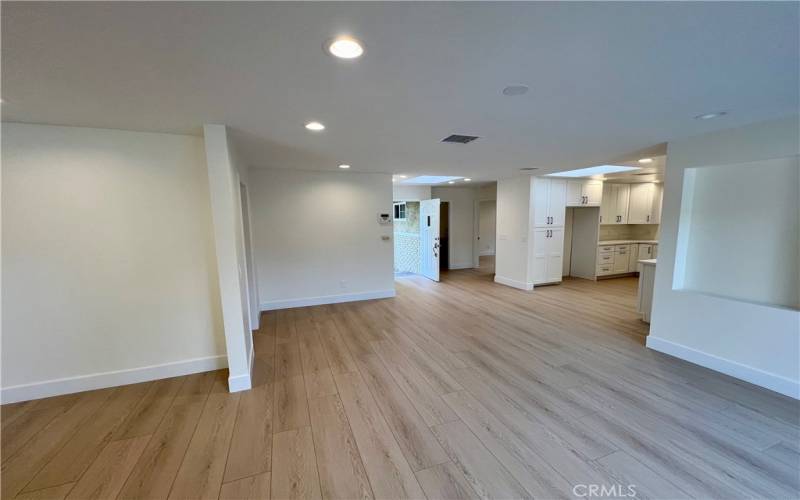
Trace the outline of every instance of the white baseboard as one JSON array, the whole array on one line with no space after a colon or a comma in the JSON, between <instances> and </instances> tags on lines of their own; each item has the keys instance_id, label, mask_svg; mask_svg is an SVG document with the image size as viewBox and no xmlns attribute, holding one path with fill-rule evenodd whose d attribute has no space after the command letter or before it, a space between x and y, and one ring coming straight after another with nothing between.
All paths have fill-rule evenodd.
<instances>
[{"instance_id":1,"label":"white baseboard","mask_svg":"<svg viewBox=\"0 0 800 500\"><path fill-rule=\"evenodd\" d=\"M248 373L235 376L229 376L228 380L229 386L229 392L238 392L251 389L252 387L252 376L254 360L254 355L255 347L251 343L250 357L248 365Z\"/></svg>"},{"instance_id":2,"label":"white baseboard","mask_svg":"<svg viewBox=\"0 0 800 500\"><path fill-rule=\"evenodd\" d=\"M731 376L790 397L796 399L800 399L800 382L778 375L732 361L679 344L658 337L648 336L646 346L649 348Z\"/></svg>"},{"instance_id":3,"label":"white baseboard","mask_svg":"<svg viewBox=\"0 0 800 500\"><path fill-rule=\"evenodd\" d=\"M357 301L387 298L395 297L396 293L394 289L383 290L350 294L332 295L313 297L262 302L259 308L263 311L301 307L329 304Z\"/></svg>"},{"instance_id":4,"label":"white baseboard","mask_svg":"<svg viewBox=\"0 0 800 500\"><path fill-rule=\"evenodd\" d=\"M226 368L228 364L226 355L219 355L129 369L91 374L7 387L0 392L0 400L3 404L36 399L91 390L130 384Z\"/></svg>"},{"instance_id":5,"label":"white baseboard","mask_svg":"<svg viewBox=\"0 0 800 500\"><path fill-rule=\"evenodd\" d=\"M495 255L495 251L489 250L483 250L485 251L481 251L479 255L482 256L493 256Z\"/></svg>"},{"instance_id":6,"label":"white baseboard","mask_svg":"<svg viewBox=\"0 0 800 500\"><path fill-rule=\"evenodd\" d=\"M464 263L460 264L453 264L449 265L448 269L451 270L469 269L473 269L475 267L474 264L470 263Z\"/></svg>"},{"instance_id":7,"label":"white baseboard","mask_svg":"<svg viewBox=\"0 0 800 500\"><path fill-rule=\"evenodd\" d=\"M496 282L511 287L529 291L533 289L533 283L528 283L515 280L498 275L495 275L494 280Z\"/></svg>"}]
</instances>

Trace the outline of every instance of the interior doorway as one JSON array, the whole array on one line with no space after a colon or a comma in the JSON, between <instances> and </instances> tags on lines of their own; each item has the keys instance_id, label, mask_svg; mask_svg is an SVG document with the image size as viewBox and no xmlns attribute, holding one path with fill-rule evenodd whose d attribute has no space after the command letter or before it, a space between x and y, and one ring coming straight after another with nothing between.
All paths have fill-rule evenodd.
<instances>
[{"instance_id":1,"label":"interior doorway","mask_svg":"<svg viewBox=\"0 0 800 500\"><path fill-rule=\"evenodd\" d=\"M478 224L477 235L478 268L483 272L494 273L494 258L496 250L496 200L491 199L478 201L478 214L476 219Z\"/></svg>"}]
</instances>

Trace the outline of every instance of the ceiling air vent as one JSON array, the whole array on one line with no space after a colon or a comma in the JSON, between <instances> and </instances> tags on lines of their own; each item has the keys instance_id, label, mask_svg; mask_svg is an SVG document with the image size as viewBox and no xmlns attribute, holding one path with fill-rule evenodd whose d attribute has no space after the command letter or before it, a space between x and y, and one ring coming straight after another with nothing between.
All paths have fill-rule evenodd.
<instances>
[{"instance_id":1,"label":"ceiling air vent","mask_svg":"<svg viewBox=\"0 0 800 500\"><path fill-rule=\"evenodd\" d=\"M479 138L478 136L474 136L460 135L454 134L445 138L440 142L449 143L455 143L466 144L471 142Z\"/></svg>"}]
</instances>

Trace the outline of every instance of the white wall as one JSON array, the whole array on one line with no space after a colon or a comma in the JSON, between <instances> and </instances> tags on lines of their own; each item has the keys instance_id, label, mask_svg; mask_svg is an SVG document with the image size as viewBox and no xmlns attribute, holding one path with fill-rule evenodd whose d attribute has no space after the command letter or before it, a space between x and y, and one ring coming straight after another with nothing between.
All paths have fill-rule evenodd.
<instances>
[{"instance_id":1,"label":"white wall","mask_svg":"<svg viewBox=\"0 0 800 500\"><path fill-rule=\"evenodd\" d=\"M431 186L401 185L393 182L393 201L418 201L431 199Z\"/></svg>"},{"instance_id":2,"label":"white wall","mask_svg":"<svg viewBox=\"0 0 800 500\"><path fill-rule=\"evenodd\" d=\"M3 401L21 400L218 368L226 365L206 167L202 139L190 136L98 129L3 123L2 138L2 367Z\"/></svg>"},{"instance_id":3,"label":"white wall","mask_svg":"<svg viewBox=\"0 0 800 500\"><path fill-rule=\"evenodd\" d=\"M394 296L392 225L380 225L377 220L378 212L390 213L392 206L391 175L349 172L318 172L281 169L250 169L251 212L255 235L256 261L262 310L390 296Z\"/></svg>"},{"instance_id":4,"label":"white wall","mask_svg":"<svg viewBox=\"0 0 800 500\"><path fill-rule=\"evenodd\" d=\"M700 136L670 143L668 148L661 230L650 333L647 346L795 397L800 397L800 313L795 310L755 304L705 294L673 289L673 284L684 172L688 168L744 163L796 155L800 149L799 141L798 116ZM736 177L730 177L727 182L741 182ZM758 236L758 226L753 226L753 235Z\"/></svg>"},{"instance_id":5,"label":"white wall","mask_svg":"<svg viewBox=\"0 0 800 500\"><path fill-rule=\"evenodd\" d=\"M495 255L496 225L496 200L485 200L480 202L479 236L480 234L479 247L480 255Z\"/></svg>"},{"instance_id":6,"label":"white wall","mask_svg":"<svg viewBox=\"0 0 800 500\"><path fill-rule=\"evenodd\" d=\"M235 149L224 125L204 125L204 135L217 264L216 268L220 291L229 370L229 388L232 392L249 389L251 385L251 372L253 359L248 271L246 255L241 198L241 186L243 182Z\"/></svg>"},{"instance_id":7,"label":"white wall","mask_svg":"<svg viewBox=\"0 0 800 500\"><path fill-rule=\"evenodd\" d=\"M685 266L676 266L675 280L683 283L678 287L758 303L800 308L800 267L798 233L800 222L800 165L797 155L793 157L722 166L705 167L685 170L681 219L678 240L686 243L677 252L684 255Z\"/></svg>"},{"instance_id":8,"label":"white wall","mask_svg":"<svg viewBox=\"0 0 800 500\"><path fill-rule=\"evenodd\" d=\"M495 281L510 286L526 290L533 290L533 285L528 272L528 241L530 229L529 224L531 213L531 205L530 201L532 177L528 176L518 176L497 181L497 204L496 221L497 229L495 267Z\"/></svg>"},{"instance_id":9,"label":"white wall","mask_svg":"<svg viewBox=\"0 0 800 500\"><path fill-rule=\"evenodd\" d=\"M432 187L431 192L432 198L438 198L443 202L449 202L450 223L449 228L449 269L462 269L475 267L475 249L477 245L477 237L475 223L476 202L478 193L477 188L467 187Z\"/></svg>"}]
</instances>

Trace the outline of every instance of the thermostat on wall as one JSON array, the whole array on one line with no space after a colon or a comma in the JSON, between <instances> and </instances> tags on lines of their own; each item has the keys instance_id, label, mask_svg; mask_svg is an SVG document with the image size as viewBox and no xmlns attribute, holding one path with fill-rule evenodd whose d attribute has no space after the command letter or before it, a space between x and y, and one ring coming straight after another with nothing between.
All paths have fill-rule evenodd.
<instances>
[{"instance_id":1,"label":"thermostat on wall","mask_svg":"<svg viewBox=\"0 0 800 500\"><path fill-rule=\"evenodd\" d=\"M378 220L379 224L385 225L391 223L391 214L387 213L378 213Z\"/></svg>"}]
</instances>

